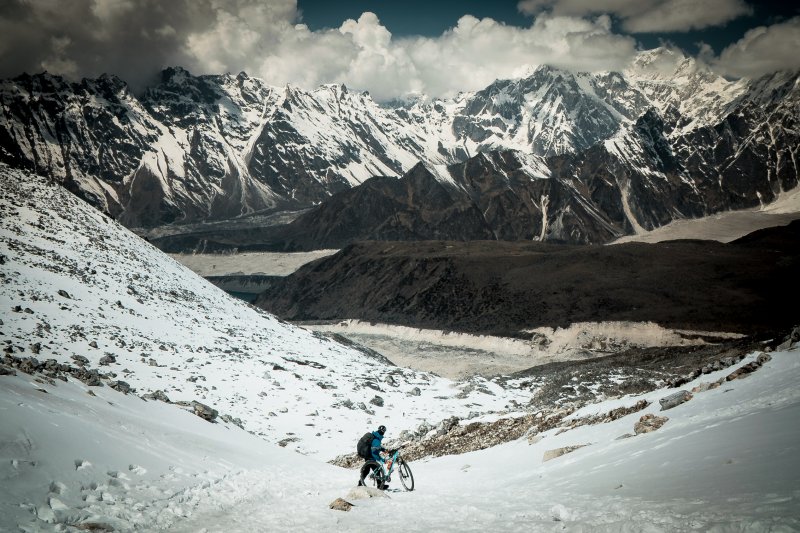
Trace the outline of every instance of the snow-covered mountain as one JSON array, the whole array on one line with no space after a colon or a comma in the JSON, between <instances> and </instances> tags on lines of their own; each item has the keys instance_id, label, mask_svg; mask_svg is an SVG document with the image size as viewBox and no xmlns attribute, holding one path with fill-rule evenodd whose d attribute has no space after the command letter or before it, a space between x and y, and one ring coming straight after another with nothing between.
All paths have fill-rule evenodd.
<instances>
[{"instance_id":1,"label":"snow-covered mountain","mask_svg":"<svg viewBox=\"0 0 800 533\"><path fill-rule=\"evenodd\" d=\"M396 367L378 355L290 325L226 294L60 187L40 177L0 166L0 263L2 267L0 336L5 353L18 358L32 357L43 364L70 364L109 373L109 381L123 381L142 395L161 390L171 401L200 401L232 419L239 419L246 430L301 453L328 459L350 450L364 429L392 417L393 432L416 429L423 422L434 424L447 416L506 410L522 393L510 392L484 379L459 384L437 376Z\"/></svg>"},{"instance_id":2,"label":"snow-covered mountain","mask_svg":"<svg viewBox=\"0 0 800 533\"><path fill-rule=\"evenodd\" d=\"M544 170L528 178L553 177L580 196L570 203L590 204L595 220L572 216L559 209L530 209L530 219L544 222L521 233L549 240L600 242L679 219L766 203L797 184L798 111L800 104L797 73L780 72L757 80L726 81L695 61L663 48L641 53L636 62L623 73L572 73L543 65L521 79L499 80L479 92L462 94L451 100L429 100L423 96L401 103L378 105L368 94L350 91L342 85L328 85L309 91L290 86L278 88L246 75L193 76L181 68L164 69L159 82L137 97L114 75L72 84L50 74L26 75L0 83L0 100L5 111L0 118L0 161L56 179L129 227L153 227L176 222L219 220L253 213L305 209L376 176L401 176L420 162L442 182L458 182L459 166L482 152L514 150L527 157L539 157ZM586 230L586 226L604 226L603 231Z\"/></svg>"}]
</instances>

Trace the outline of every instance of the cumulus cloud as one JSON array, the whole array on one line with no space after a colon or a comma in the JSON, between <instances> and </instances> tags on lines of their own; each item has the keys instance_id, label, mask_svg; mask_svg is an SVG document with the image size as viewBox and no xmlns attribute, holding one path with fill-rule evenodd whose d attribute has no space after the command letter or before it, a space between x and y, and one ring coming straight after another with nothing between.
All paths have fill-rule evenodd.
<instances>
[{"instance_id":1,"label":"cumulus cloud","mask_svg":"<svg viewBox=\"0 0 800 533\"><path fill-rule=\"evenodd\" d=\"M626 31L634 33L669 32L684 32L690 30L722 25L734 19L752 12L752 8L742 0L558 0L523 0L518 3L518 8L523 14L536 15L544 11L559 15L580 17L589 15L606 14L618 17L622 22L622 26Z\"/></svg>"},{"instance_id":2,"label":"cumulus cloud","mask_svg":"<svg viewBox=\"0 0 800 533\"><path fill-rule=\"evenodd\" d=\"M800 70L800 17L795 17L789 20L769 26L758 27L748 31L743 38L724 49L716 58L708 46L704 47L701 56L717 71L724 75L732 77L754 77L779 70Z\"/></svg>"},{"instance_id":3,"label":"cumulus cloud","mask_svg":"<svg viewBox=\"0 0 800 533\"><path fill-rule=\"evenodd\" d=\"M357 19L344 20L339 28L314 31L299 23L296 0L123 0L7 0L0 5L0 77L45 70L71 77L93 77L105 72L116 74L138 89L148 84L162 67L181 65L196 74L246 71L275 85L294 84L309 88L325 83L344 83L358 90L368 90L381 101L416 91L435 96L451 95L457 91L481 88L497 78L513 76L525 65L547 64L578 70L604 70L621 68L635 53L635 40L612 32L608 16L589 19L566 16L539 15L528 28L512 27L488 18L462 17L453 28L434 38L395 38L373 13L365 12Z\"/></svg>"}]
</instances>

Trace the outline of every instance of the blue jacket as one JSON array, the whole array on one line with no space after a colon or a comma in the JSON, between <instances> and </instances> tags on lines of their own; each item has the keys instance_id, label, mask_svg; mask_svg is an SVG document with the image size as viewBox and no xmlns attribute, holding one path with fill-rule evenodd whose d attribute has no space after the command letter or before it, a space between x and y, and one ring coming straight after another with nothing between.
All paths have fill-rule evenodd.
<instances>
[{"instance_id":1,"label":"blue jacket","mask_svg":"<svg viewBox=\"0 0 800 533\"><path fill-rule=\"evenodd\" d=\"M377 432L378 431L373 431L372 434L374 438L371 444L371 448L370 450L372 458L377 461L383 463L384 459L380 455L380 451L387 451L382 447L381 442L384 436Z\"/></svg>"}]
</instances>

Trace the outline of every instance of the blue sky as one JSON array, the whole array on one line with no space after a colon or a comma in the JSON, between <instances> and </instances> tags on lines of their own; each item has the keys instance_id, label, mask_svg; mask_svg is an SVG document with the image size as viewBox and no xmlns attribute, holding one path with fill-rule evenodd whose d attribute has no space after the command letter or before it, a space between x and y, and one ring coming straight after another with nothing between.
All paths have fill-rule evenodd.
<instances>
[{"instance_id":1,"label":"blue sky","mask_svg":"<svg viewBox=\"0 0 800 533\"><path fill-rule=\"evenodd\" d=\"M195 74L248 73L276 86L291 84L311 90L323 83L343 83L352 89L369 91L378 102L419 92L434 97L450 97L460 91L478 90L499 78L517 77L542 64L575 71L620 71L628 67L640 51L663 45L672 48L675 63L687 57L729 79L761 76L780 69L800 71L800 4L796 2L752 2L745 0L463 0L456 2L429 0L133 0L3 0L0 4L0 78L45 71L75 80L107 73L119 76L138 91L153 83L165 66L183 66ZM660 65L667 75L674 65Z\"/></svg>"}]
</instances>

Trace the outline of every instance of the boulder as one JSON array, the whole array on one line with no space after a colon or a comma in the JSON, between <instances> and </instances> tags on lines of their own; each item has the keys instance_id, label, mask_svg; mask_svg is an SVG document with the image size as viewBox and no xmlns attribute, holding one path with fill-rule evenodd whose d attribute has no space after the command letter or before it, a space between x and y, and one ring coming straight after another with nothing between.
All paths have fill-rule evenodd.
<instances>
[{"instance_id":1,"label":"boulder","mask_svg":"<svg viewBox=\"0 0 800 533\"><path fill-rule=\"evenodd\" d=\"M344 511L349 511L354 505L341 498L338 498L328 505L330 509Z\"/></svg>"},{"instance_id":2,"label":"boulder","mask_svg":"<svg viewBox=\"0 0 800 533\"><path fill-rule=\"evenodd\" d=\"M117 361L114 355L106 355L100 359L99 362L100 365L106 366Z\"/></svg>"},{"instance_id":3,"label":"boulder","mask_svg":"<svg viewBox=\"0 0 800 533\"><path fill-rule=\"evenodd\" d=\"M693 397L691 393L685 390L681 390L659 400L661 407L661 411L668 410L688 401Z\"/></svg>"},{"instance_id":4,"label":"boulder","mask_svg":"<svg viewBox=\"0 0 800 533\"><path fill-rule=\"evenodd\" d=\"M64 290L59 290L58 292L59 296L69 299L71 298L68 292Z\"/></svg>"},{"instance_id":5,"label":"boulder","mask_svg":"<svg viewBox=\"0 0 800 533\"><path fill-rule=\"evenodd\" d=\"M10 368L4 365L0 365L0 375L17 375L16 371L12 368Z\"/></svg>"},{"instance_id":6,"label":"boulder","mask_svg":"<svg viewBox=\"0 0 800 533\"><path fill-rule=\"evenodd\" d=\"M153 392L144 395L141 397L147 400L152 400L161 401L165 403L172 403L168 397L162 390L157 390Z\"/></svg>"},{"instance_id":7,"label":"boulder","mask_svg":"<svg viewBox=\"0 0 800 533\"><path fill-rule=\"evenodd\" d=\"M642 416L634 426L634 431L636 435L651 432L656 430L663 426L668 421L668 417L660 417L653 414L647 414Z\"/></svg>"},{"instance_id":8,"label":"boulder","mask_svg":"<svg viewBox=\"0 0 800 533\"><path fill-rule=\"evenodd\" d=\"M132 390L130 386L127 382L119 380L120 381L113 381L109 382L109 387L113 389L123 393L124 394L129 394Z\"/></svg>"},{"instance_id":9,"label":"boulder","mask_svg":"<svg viewBox=\"0 0 800 533\"><path fill-rule=\"evenodd\" d=\"M409 396L419 396L421 395L421 391L419 387L414 387L408 393Z\"/></svg>"},{"instance_id":10,"label":"boulder","mask_svg":"<svg viewBox=\"0 0 800 533\"><path fill-rule=\"evenodd\" d=\"M218 411L200 402L194 401L191 404L194 411L194 414L212 423L218 416Z\"/></svg>"}]
</instances>

